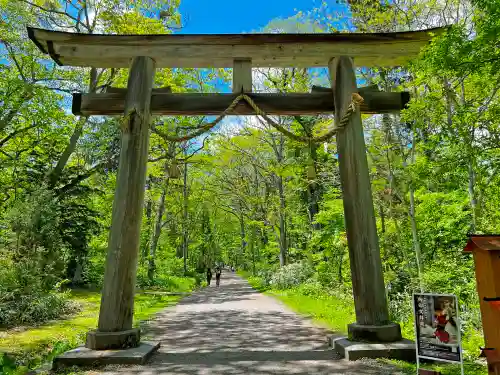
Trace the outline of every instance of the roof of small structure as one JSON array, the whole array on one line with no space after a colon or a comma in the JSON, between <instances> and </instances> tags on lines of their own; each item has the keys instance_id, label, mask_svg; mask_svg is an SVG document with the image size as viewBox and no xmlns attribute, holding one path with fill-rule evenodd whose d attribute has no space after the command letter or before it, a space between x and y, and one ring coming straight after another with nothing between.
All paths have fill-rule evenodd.
<instances>
[{"instance_id":1,"label":"roof of small structure","mask_svg":"<svg viewBox=\"0 0 500 375\"><path fill-rule=\"evenodd\" d=\"M113 68L128 67L131 59L137 56L148 56L154 59L158 68L225 68L232 67L235 58L251 58L253 67L306 67L327 66L329 59L336 56L345 55L353 57L357 66L398 66L417 56L420 51L431 39L433 34L441 33L445 28L438 28L420 31L387 33L332 33L310 34L220 34L216 35L202 34L195 35L179 34L157 35L106 35L59 32L28 27L28 35L41 51L50 55L59 65L80 66L90 66L100 68Z\"/></svg>"},{"instance_id":2,"label":"roof of small structure","mask_svg":"<svg viewBox=\"0 0 500 375\"><path fill-rule=\"evenodd\" d=\"M471 252L476 249L479 249L489 251L500 251L500 235L493 235L471 235L464 249L465 252Z\"/></svg>"}]
</instances>

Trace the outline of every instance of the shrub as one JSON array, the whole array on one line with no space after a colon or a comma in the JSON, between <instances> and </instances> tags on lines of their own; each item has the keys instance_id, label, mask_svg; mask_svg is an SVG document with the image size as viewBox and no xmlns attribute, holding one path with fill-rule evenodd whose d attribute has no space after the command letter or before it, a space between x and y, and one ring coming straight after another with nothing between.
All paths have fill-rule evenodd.
<instances>
[{"instance_id":1,"label":"shrub","mask_svg":"<svg viewBox=\"0 0 500 375\"><path fill-rule=\"evenodd\" d=\"M320 298L327 294L321 284L317 282L307 282L303 284L302 284L297 287L297 292L301 295L311 297Z\"/></svg>"},{"instance_id":2,"label":"shrub","mask_svg":"<svg viewBox=\"0 0 500 375\"><path fill-rule=\"evenodd\" d=\"M336 286L343 283L339 279L339 270L338 264L336 264L332 261L327 261L321 260L316 266L317 279L320 284L326 287Z\"/></svg>"},{"instance_id":3,"label":"shrub","mask_svg":"<svg viewBox=\"0 0 500 375\"><path fill-rule=\"evenodd\" d=\"M162 291L173 292L189 292L195 288L195 286L200 284L202 280L199 280L195 277L184 277L161 275L156 276L152 281L148 279L147 274L142 273L138 273L137 282L137 287L141 288L154 289L161 289Z\"/></svg>"},{"instance_id":4,"label":"shrub","mask_svg":"<svg viewBox=\"0 0 500 375\"><path fill-rule=\"evenodd\" d=\"M260 280L261 285L265 287L270 285L271 279L274 273L274 271L269 269L262 269L264 270L259 270L257 273L257 279L258 277L261 281Z\"/></svg>"},{"instance_id":5,"label":"shrub","mask_svg":"<svg viewBox=\"0 0 500 375\"><path fill-rule=\"evenodd\" d=\"M80 306L68 300L68 292L52 292L47 294L36 294L18 296L13 299L0 299L0 326L4 327L40 323L57 318L63 315L75 312Z\"/></svg>"},{"instance_id":6,"label":"shrub","mask_svg":"<svg viewBox=\"0 0 500 375\"><path fill-rule=\"evenodd\" d=\"M47 280L42 278L38 272L36 272L38 262L27 259L20 263L13 261L6 256L8 255L0 252L0 292L0 326L9 327L24 324L31 324L40 323L74 311L77 306L68 300L68 294L59 292L60 287L62 283L52 284L50 289L47 289Z\"/></svg>"},{"instance_id":7,"label":"shrub","mask_svg":"<svg viewBox=\"0 0 500 375\"><path fill-rule=\"evenodd\" d=\"M100 288L102 285L104 276L105 268L105 264L107 249L107 243L98 243L92 244L89 248L89 252L88 256L84 265L83 273L83 277L86 284L93 287Z\"/></svg>"},{"instance_id":8,"label":"shrub","mask_svg":"<svg viewBox=\"0 0 500 375\"><path fill-rule=\"evenodd\" d=\"M188 271L184 277L185 278L189 278L195 281L194 282L193 288L196 286L201 286L204 281L206 284L206 277L205 273L203 273L192 271Z\"/></svg>"},{"instance_id":9,"label":"shrub","mask_svg":"<svg viewBox=\"0 0 500 375\"><path fill-rule=\"evenodd\" d=\"M300 284L306 281L313 273L313 269L309 263L305 262L296 263L290 264L280 268L270 279L270 284L273 288L280 289L286 289Z\"/></svg>"}]
</instances>

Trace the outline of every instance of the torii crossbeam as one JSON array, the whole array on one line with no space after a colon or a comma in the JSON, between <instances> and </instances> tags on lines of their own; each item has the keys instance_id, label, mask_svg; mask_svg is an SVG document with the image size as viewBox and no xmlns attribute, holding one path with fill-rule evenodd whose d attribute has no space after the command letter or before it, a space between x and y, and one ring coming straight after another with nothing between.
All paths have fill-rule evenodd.
<instances>
[{"instance_id":1,"label":"torii crossbeam","mask_svg":"<svg viewBox=\"0 0 500 375\"><path fill-rule=\"evenodd\" d=\"M156 68L232 68L234 60L252 58L252 67L326 67L330 57L346 55L354 58L359 66L369 67L380 66L392 67L401 65L417 55L430 39L432 33L438 33L443 30L439 28L422 31L389 33L271 34L244 34L194 35L171 34L163 35L106 35L57 32L33 28L28 28L28 35L41 51L48 54L60 65L103 68L129 68L131 59L137 56L148 56L154 60Z\"/></svg>"},{"instance_id":2,"label":"torii crossbeam","mask_svg":"<svg viewBox=\"0 0 500 375\"><path fill-rule=\"evenodd\" d=\"M87 334L87 347L96 350L139 345L139 331L132 329L133 303L147 161L150 115L180 115L219 114L240 93L244 92L261 108L269 114L309 114L334 112L337 125L350 104L353 93L362 92L365 101L359 110L354 111L345 126L337 132L337 145L356 314L356 322L348 326L349 340L336 342L336 348L350 359L356 359L351 346L357 341L379 343L397 342L402 339L400 325L390 322L385 291L361 116L361 112L370 113L396 112L404 108L409 98L408 93L384 93L357 88L353 58L358 66L399 66L415 56L431 39L433 33L441 33L443 29L396 33L358 34L349 33L321 34L165 35L95 35L67 33L28 28L29 38L44 52L60 65L106 68L130 67L128 88L100 94L78 94L74 95L73 112L80 115L117 115L125 113L126 124L122 129L122 141L98 329ZM319 67L329 68L331 88L315 90L311 93L277 94L252 94L251 67ZM155 68L215 68L233 68L233 94L178 94L153 89ZM254 114L253 109L244 104L234 109L234 114ZM365 351L365 344L361 356L381 356L379 347L373 352ZM388 355L397 354L402 344L393 348L385 347ZM414 346L408 346L409 353L414 355Z\"/></svg>"}]
</instances>

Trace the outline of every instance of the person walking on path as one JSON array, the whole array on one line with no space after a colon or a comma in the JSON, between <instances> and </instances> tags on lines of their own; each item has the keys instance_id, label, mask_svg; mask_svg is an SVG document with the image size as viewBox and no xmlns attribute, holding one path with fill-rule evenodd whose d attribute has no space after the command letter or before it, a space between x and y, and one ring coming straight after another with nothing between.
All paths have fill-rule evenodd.
<instances>
[{"instance_id":1,"label":"person walking on path","mask_svg":"<svg viewBox=\"0 0 500 375\"><path fill-rule=\"evenodd\" d=\"M210 286L210 284L212 277L212 273L210 268L208 268L207 271L206 275L207 281L207 285Z\"/></svg>"},{"instance_id":2,"label":"person walking on path","mask_svg":"<svg viewBox=\"0 0 500 375\"><path fill-rule=\"evenodd\" d=\"M220 283L221 274L221 270L218 266L216 269L216 286L219 287Z\"/></svg>"}]
</instances>

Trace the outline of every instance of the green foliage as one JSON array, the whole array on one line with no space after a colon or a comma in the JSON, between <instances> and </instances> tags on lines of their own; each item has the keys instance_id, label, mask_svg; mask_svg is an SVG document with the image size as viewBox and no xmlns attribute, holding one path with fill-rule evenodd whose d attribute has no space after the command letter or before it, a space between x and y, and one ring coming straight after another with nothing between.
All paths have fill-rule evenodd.
<instances>
[{"instance_id":1,"label":"green foliage","mask_svg":"<svg viewBox=\"0 0 500 375\"><path fill-rule=\"evenodd\" d=\"M201 285L202 275L196 275L196 277L192 277L186 278L187 277L170 276L163 274L156 276L152 283L147 276L147 274L139 272L138 275L137 286L140 288L165 291L170 292L188 292L192 290L197 286Z\"/></svg>"},{"instance_id":2,"label":"green foliage","mask_svg":"<svg viewBox=\"0 0 500 375\"><path fill-rule=\"evenodd\" d=\"M337 288L329 289L316 282L307 282L294 287L283 290L263 287L264 283L261 278L251 276L247 273L241 272L240 275L247 278L250 284L256 289L281 300L297 312L309 317L315 321L329 328L335 332L346 334L348 325L356 320L354 312L354 303L349 291L341 291ZM465 328L463 338L464 359L468 362L464 364L466 374L486 375L487 371L485 366L476 362L479 347L484 345L481 334L476 330ZM401 324L403 336L410 339L414 339L414 329L412 317L412 308L411 295L400 295L407 300L399 305L404 307L409 311L399 311L394 320ZM445 365L427 365L426 368L432 368L445 374L456 374L459 368L455 366ZM397 366L409 374L413 374L417 371L415 365L404 362L381 360ZM393 311L393 305L389 306ZM394 301L394 296L391 301Z\"/></svg>"},{"instance_id":3,"label":"green foliage","mask_svg":"<svg viewBox=\"0 0 500 375\"><path fill-rule=\"evenodd\" d=\"M253 276L250 272L246 271L238 271L237 274L245 278L253 288L261 292L264 292L270 289L268 281L267 282L265 278L257 276Z\"/></svg>"},{"instance_id":4,"label":"green foliage","mask_svg":"<svg viewBox=\"0 0 500 375\"><path fill-rule=\"evenodd\" d=\"M474 360L481 341L481 323L472 260L461 253L469 232L500 233L500 213L497 199L500 194L500 121L499 0L389 1L362 0L349 2L324 1L314 9L271 22L265 29L271 32L300 32L335 31L382 32L416 30L438 25L451 25L444 34L437 36L416 60L404 67L359 69L359 81L386 91L410 91L412 100L401 115L364 116L365 137L381 256L391 318L401 323L405 337L413 336L411 294L416 291L456 294L459 299L467 360ZM70 92L106 89L107 85L126 87L127 69L60 68L48 61L26 37L25 25L92 33L167 34L180 25L179 2L114 0L72 3L71 12L58 0L28 2L0 0L0 74L0 270L0 324L25 324L54 318L68 312L67 295L56 290L62 281L97 288L102 286L120 146L120 127L116 119L79 119L69 114ZM269 290L302 312L311 315L342 331L353 319L349 257L335 138L323 144L304 145L290 140L267 125L250 120L221 127L207 138L169 145L155 133L151 135L145 204L142 222L137 287L165 291L189 291L203 283L205 268L223 262L243 270L258 290ZM312 84L328 84L323 70L288 68L255 70L257 89L267 92L310 92ZM155 87L171 86L174 92L215 92L230 75L230 70L159 69L156 73ZM279 119L287 129L303 136L325 131L332 118L323 116L284 116ZM172 135L186 135L199 126L201 118L155 117L155 126ZM48 343L57 352L77 344L73 336L66 341L34 341L37 354ZM90 321L72 321L86 328L95 325L95 313Z\"/></svg>"},{"instance_id":5,"label":"green foliage","mask_svg":"<svg viewBox=\"0 0 500 375\"><path fill-rule=\"evenodd\" d=\"M419 367L424 369L436 371L444 375L451 375L460 374L461 370L459 365L445 364L437 364L433 365L429 364L426 364ZM404 374L413 375L417 373L417 368L416 364L401 361L387 360L381 359L380 362L395 365L402 370ZM470 363L464 363L464 373L468 375L488 375L487 367L480 363L468 362Z\"/></svg>"},{"instance_id":6,"label":"green foliage","mask_svg":"<svg viewBox=\"0 0 500 375\"><path fill-rule=\"evenodd\" d=\"M306 262L297 263L289 264L285 266L280 268L274 273L269 282L270 286L276 289L286 289L300 284L306 281L312 274L313 270L310 264Z\"/></svg>"},{"instance_id":7,"label":"green foliage","mask_svg":"<svg viewBox=\"0 0 500 375\"><path fill-rule=\"evenodd\" d=\"M22 200L18 200L5 215L6 221L10 226L10 230L5 231L5 247L1 253L0 264L3 271L0 276L0 326L9 326L38 323L46 321L68 313L74 310L74 305L68 302L66 293L59 293L66 272L64 259L68 256L68 250L65 246L73 236L61 230L61 220L68 216L72 213L61 214L59 203L48 190L43 187L33 191Z\"/></svg>"},{"instance_id":8,"label":"green foliage","mask_svg":"<svg viewBox=\"0 0 500 375\"><path fill-rule=\"evenodd\" d=\"M0 276L0 327L9 327L21 325L40 323L74 312L78 307L68 300L68 292L59 292L59 285L55 286L54 290L47 290L39 276L31 274L32 269L9 263L4 260L0 259L0 266L3 270ZM21 262L24 266L28 262Z\"/></svg>"},{"instance_id":9,"label":"green foliage","mask_svg":"<svg viewBox=\"0 0 500 375\"><path fill-rule=\"evenodd\" d=\"M9 327L28 324L41 323L73 312L78 308L67 300L67 294L55 292L42 294L34 291L28 295L18 295L15 299L11 297L17 293L9 288L8 292L4 293L0 301L0 327Z\"/></svg>"},{"instance_id":10,"label":"green foliage","mask_svg":"<svg viewBox=\"0 0 500 375\"><path fill-rule=\"evenodd\" d=\"M54 321L37 327L28 327L24 330L13 331L7 335L0 335L0 352L5 353L0 356L0 372L11 375L21 375L58 355L83 343L87 332L96 327L99 312L100 298L100 293L82 290L71 292L70 299L72 303L80 305L80 311L67 319ZM180 296L169 296L151 293L152 294L137 294L135 298L134 327L148 320L157 312L179 300Z\"/></svg>"}]
</instances>

